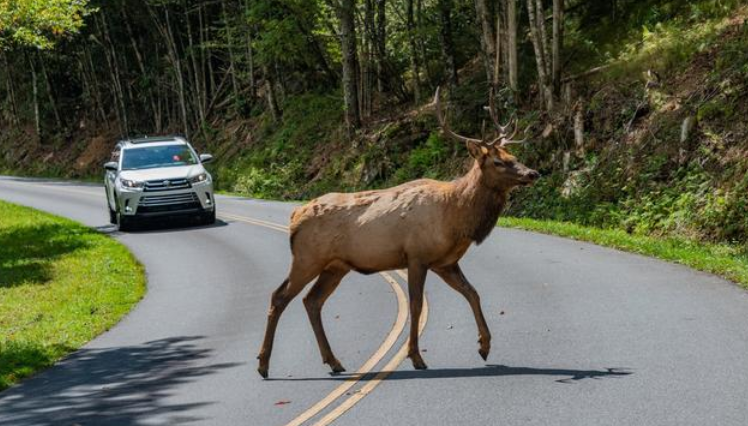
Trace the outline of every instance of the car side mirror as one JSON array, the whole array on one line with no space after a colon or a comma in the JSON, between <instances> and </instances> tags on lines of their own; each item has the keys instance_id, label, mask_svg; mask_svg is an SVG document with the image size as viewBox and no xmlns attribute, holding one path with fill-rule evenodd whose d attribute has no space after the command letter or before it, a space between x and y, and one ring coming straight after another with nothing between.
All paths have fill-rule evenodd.
<instances>
[{"instance_id":1,"label":"car side mirror","mask_svg":"<svg viewBox=\"0 0 748 426\"><path fill-rule=\"evenodd\" d=\"M118 163L113 161L111 161L104 164L104 169L106 170L113 171L117 171L118 167Z\"/></svg>"},{"instance_id":2,"label":"car side mirror","mask_svg":"<svg viewBox=\"0 0 748 426\"><path fill-rule=\"evenodd\" d=\"M213 156L210 154L200 154L199 158L200 158L201 163L208 163L212 161L213 160Z\"/></svg>"}]
</instances>

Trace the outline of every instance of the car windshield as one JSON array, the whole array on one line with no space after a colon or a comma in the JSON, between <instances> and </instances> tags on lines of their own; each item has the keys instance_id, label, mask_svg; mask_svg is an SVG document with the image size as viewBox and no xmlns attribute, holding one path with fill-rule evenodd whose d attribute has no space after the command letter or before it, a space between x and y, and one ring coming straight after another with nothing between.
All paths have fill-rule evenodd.
<instances>
[{"instance_id":1,"label":"car windshield","mask_svg":"<svg viewBox=\"0 0 748 426\"><path fill-rule=\"evenodd\" d=\"M173 167L197 164L197 160L188 146L183 144L177 145L166 145L124 149L122 152L122 170L132 170L163 167Z\"/></svg>"}]
</instances>

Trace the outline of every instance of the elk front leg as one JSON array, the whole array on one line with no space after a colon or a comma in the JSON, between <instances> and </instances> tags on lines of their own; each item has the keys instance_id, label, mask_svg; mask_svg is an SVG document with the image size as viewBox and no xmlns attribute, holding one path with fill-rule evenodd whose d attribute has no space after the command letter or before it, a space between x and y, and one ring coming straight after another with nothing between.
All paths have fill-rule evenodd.
<instances>
[{"instance_id":1,"label":"elk front leg","mask_svg":"<svg viewBox=\"0 0 748 426\"><path fill-rule=\"evenodd\" d=\"M346 270L328 270L322 272L317 281L304 298L304 304L317 340L323 361L331 367L333 373L340 373L345 371L345 369L334 355L332 351L323 326L321 315L321 310L329 296L332 294L348 271Z\"/></svg>"},{"instance_id":2,"label":"elk front leg","mask_svg":"<svg viewBox=\"0 0 748 426\"><path fill-rule=\"evenodd\" d=\"M408 270L408 281L411 319L410 326L410 335L408 351L408 356L411 360L415 369L426 369L427 367L421 356L419 348L419 326L423 303L423 297L427 268L419 264L410 264Z\"/></svg>"},{"instance_id":3,"label":"elk front leg","mask_svg":"<svg viewBox=\"0 0 748 426\"><path fill-rule=\"evenodd\" d=\"M480 346L479 353L485 361L489 354L491 346L491 335L482 311L479 295L472 285L467 280L458 264L455 264L447 267L434 269L434 271L451 287L465 297L472 309L476 322L479 333L479 342Z\"/></svg>"},{"instance_id":4,"label":"elk front leg","mask_svg":"<svg viewBox=\"0 0 748 426\"><path fill-rule=\"evenodd\" d=\"M268 378L269 361L272 351L274 337L279 319L286 307L318 273L309 273L303 274L298 272L298 268L293 267L289 276L273 293L271 299L271 305L269 309L266 330L262 346L259 354L257 358L259 361L258 372L264 378ZM293 269L297 269L296 273Z\"/></svg>"}]
</instances>

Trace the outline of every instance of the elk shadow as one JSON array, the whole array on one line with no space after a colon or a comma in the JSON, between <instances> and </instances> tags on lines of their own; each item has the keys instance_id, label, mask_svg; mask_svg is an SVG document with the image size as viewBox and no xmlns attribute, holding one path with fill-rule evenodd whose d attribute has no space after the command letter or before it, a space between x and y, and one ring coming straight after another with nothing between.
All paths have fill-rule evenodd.
<instances>
[{"instance_id":1,"label":"elk shadow","mask_svg":"<svg viewBox=\"0 0 748 426\"><path fill-rule=\"evenodd\" d=\"M206 363L214 351L199 346L200 336L186 336L157 340L138 345L106 348L84 348L74 353L53 367L18 385L0 393L0 424L70 425L75 424L142 425L154 417L161 418L160 422L170 424L182 424L205 420L189 412L215 403L211 401L184 403L169 401L177 392L178 387L201 378L240 365L236 363Z\"/></svg>"},{"instance_id":2,"label":"elk shadow","mask_svg":"<svg viewBox=\"0 0 748 426\"><path fill-rule=\"evenodd\" d=\"M75 251L88 248L91 243L83 236L95 233L95 231L80 227L71 227L53 223L44 223L39 225L18 227L5 231L0 231L0 288L9 288L24 284L41 285L48 283L52 278L51 262Z\"/></svg>"},{"instance_id":3,"label":"elk shadow","mask_svg":"<svg viewBox=\"0 0 748 426\"><path fill-rule=\"evenodd\" d=\"M353 379L364 381L369 381L374 379L386 381L394 380L427 379L474 378L521 376L538 376L561 377L554 382L568 384L586 379L621 378L634 373L627 368L606 368L599 370L591 370L556 368L515 367L503 365L488 364L482 367L470 368L449 368L418 370L402 370L371 372L362 376L355 374L341 374L320 378L304 378L268 379L282 381L304 381L327 380L347 381ZM386 374L386 378L381 376Z\"/></svg>"}]
</instances>

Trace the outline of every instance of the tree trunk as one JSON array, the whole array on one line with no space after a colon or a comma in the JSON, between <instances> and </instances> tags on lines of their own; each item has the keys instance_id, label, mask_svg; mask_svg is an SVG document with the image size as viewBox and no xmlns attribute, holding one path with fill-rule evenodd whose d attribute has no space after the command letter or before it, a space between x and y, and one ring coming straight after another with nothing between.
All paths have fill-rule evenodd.
<instances>
[{"instance_id":1,"label":"tree trunk","mask_svg":"<svg viewBox=\"0 0 748 426\"><path fill-rule=\"evenodd\" d=\"M509 87L515 95L515 97L519 90L518 81L518 57L517 34L517 0L507 0L506 5L506 45L506 51Z\"/></svg>"},{"instance_id":2,"label":"tree trunk","mask_svg":"<svg viewBox=\"0 0 748 426\"><path fill-rule=\"evenodd\" d=\"M54 95L52 85L50 81L48 73L44 62L44 58L37 52L37 54L42 72L45 81L47 92L48 98L55 120L56 127L57 131L61 131L62 127L62 123Z\"/></svg>"},{"instance_id":3,"label":"tree trunk","mask_svg":"<svg viewBox=\"0 0 748 426\"><path fill-rule=\"evenodd\" d=\"M494 66L493 62L496 56L496 49L495 36L494 21L489 4L488 0L475 0L476 13L476 17L481 29L481 36L480 38L482 54L486 71L487 81L490 86L494 81L493 72L494 74Z\"/></svg>"},{"instance_id":4,"label":"tree trunk","mask_svg":"<svg viewBox=\"0 0 748 426\"><path fill-rule=\"evenodd\" d=\"M363 77L362 84L362 91L364 95L362 99L362 116L371 116L373 109L373 95L376 73L375 66L374 53L376 40L375 31L375 19L374 0L365 0L364 28L365 28L363 40L363 52L364 58L362 70Z\"/></svg>"},{"instance_id":5,"label":"tree trunk","mask_svg":"<svg viewBox=\"0 0 748 426\"><path fill-rule=\"evenodd\" d=\"M433 85L435 80L431 72L431 68L429 66L428 57L424 37L420 35L421 30L426 27L423 22L424 13L422 12L423 0L416 0L415 26L418 30L419 36L415 38L419 50L421 67L425 75L425 81L427 82L427 86Z\"/></svg>"},{"instance_id":6,"label":"tree trunk","mask_svg":"<svg viewBox=\"0 0 748 426\"><path fill-rule=\"evenodd\" d=\"M101 123L108 123L107 116L102 99L101 93L100 92L99 81L96 75L95 69L93 62L92 56L89 48L84 44L84 55L91 77L92 86L91 85L98 113L99 113L99 118Z\"/></svg>"},{"instance_id":7,"label":"tree trunk","mask_svg":"<svg viewBox=\"0 0 748 426\"><path fill-rule=\"evenodd\" d=\"M38 95L38 81L36 69L32 56L26 55L29 63L32 79L32 97L34 113L35 123L35 128L37 140L41 140L41 123L39 106Z\"/></svg>"},{"instance_id":8,"label":"tree trunk","mask_svg":"<svg viewBox=\"0 0 748 426\"><path fill-rule=\"evenodd\" d=\"M577 103L574 113L574 124L575 146L575 151L578 158L583 158L585 154L584 137L584 108L582 99L580 98Z\"/></svg>"},{"instance_id":9,"label":"tree trunk","mask_svg":"<svg viewBox=\"0 0 748 426\"><path fill-rule=\"evenodd\" d=\"M451 11L453 5L451 0L439 0L438 5L440 14L441 28L440 30L443 60L444 60L446 77L449 85L453 87L458 85L458 78L453 38L452 34Z\"/></svg>"},{"instance_id":10,"label":"tree trunk","mask_svg":"<svg viewBox=\"0 0 748 426\"><path fill-rule=\"evenodd\" d=\"M407 0L406 10L407 20L406 24L408 33L408 37L410 48L410 62L413 75L413 90L415 103L419 104L421 99L420 86L420 70L415 37L414 4L413 5L414 0Z\"/></svg>"},{"instance_id":11,"label":"tree trunk","mask_svg":"<svg viewBox=\"0 0 748 426\"><path fill-rule=\"evenodd\" d=\"M249 84L249 97L251 102L254 103L256 95L256 85L254 73L255 73L254 66L254 57L252 44L253 40L253 29L250 24L245 28L246 40L247 68ZM245 0L245 22L248 22L249 8L249 0Z\"/></svg>"},{"instance_id":12,"label":"tree trunk","mask_svg":"<svg viewBox=\"0 0 748 426\"><path fill-rule=\"evenodd\" d=\"M552 54L553 94L556 100L560 99L561 93L562 67L563 31L564 23L564 0L553 0L553 31Z\"/></svg>"},{"instance_id":13,"label":"tree trunk","mask_svg":"<svg viewBox=\"0 0 748 426\"><path fill-rule=\"evenodd\" d=\"M124 97L124 93L121 82L119 69L118 56L109 34L108 23L105 14L101 13L100 31L106 44L105 49L105 55L110 71L110 76L118 105L116 109L118 121L120 125L120 130L123 136L127 135L129 131L128 117Z\"/></svg>"},{"instance_id":14,"label":"tree trunk","mask_svg":"<svg viewBox=\"0 0 748 426\"><path fill-rule=\"evenodd\" d=\"M268 66L264 64L262 68L264 76L265 91L268 107L271 113L271 116L274 122L278 122L280 120L281 112L278 106L275 93L275 85Z\"/></svg>"},{"instance_id":15,"label":"tree trunk","mask_svg":"<svg viewBox=\"0 0 748 426\"><path fill-rule=\"evenodd\" d=\"M179 53L177 50L177 46L171 26L171 20L169 17L169 8L164 6L164 15L166 24L166 28L162 28L163 34L166 41L171 62L174 67L174 76L177 81L177 94L179 98L179 110L182 123L182 131L188 140L190 137L190 130L187 119L187 102L184 85L184 75L182 72L182 63L179 57Z\"/></svg>"},{"instance_id":16,"label":"tree trunk","mask_svg":"<svg viewBox=\"0 0 748 426\"><path fill-rule=\"evenodd\" d=\"M343 72L342 76L345 108L346 123L350 132L360 127L361 122L359 112L359 102L357 90L358 86L357 77L357 54L356 39L355 16L355 0L342 0L335 9L340 23L340 39L342 55Z\"/></svg>"},{"instance_id":17,"label":"tree trunk","mask_svg":"<svg viewBox=\"0 0 748 426\"><path fill-rule=\"evenodd\" d=\"M233 48L233 44L232 29L230 24L226 7L226 0L222 0L221 3L223 17L227 40L227 48L229 56L229 61L230 65L229 70L231 79L234 103L238 101L238 86L236 78L236 72L237 68Z\"/></svg>"},{"instance_id":18,"label":"tree trunk","mask_svg":"<svg viewBox=\"0 0 748 426\"><path fill-rule=\"evenodd\" d=\"M190 60L188 63L188 69L191 65L191 75L193 80L194 94L196 99L194 99L193 103L196 107L197 119L200 124L199 126L202 130L206 121L205 110L205 95L201 88L200 68L194 46L194 41L191 20L185 3L185 18L188 37L188 49Z\"/></svg>"},{"instance_id":19,"label":"tree trunk","mask_svg":"<svg viewBox=\"0 0 748 426\"><path fill-rule=\"evenodd\" d=\"M547 111L551 112L553 108L553 99L552 92L548 78L549 70L547 66L546 56L544 47L546 35L542 30L546 27L542 23L544 20L542 8L536 11L536 4L534 0L527 0L527 5L531 39L535 53L538 76L538 88L540 95L542 104L545 105Z\"/></svg>"},{"instance_id":20,"label":"tree trunk","mask_svg":"<svg viewBox=\"0 0 748 426\"><path fill-rule=\"evenodd\" d=\"M2 53L4 66L6 71L6 86L8 94L10 108L11 114L11 122L15 125L19 125L19 120L15 92L12 75L12 71L7 57L7 53L3 51Z\"/></svg>"},{"instance_id":21,"label":"tree trunk","mask_svg":"<svg viewBox=\"0 0 748 426\"><path fill-rule=\"evenodd\" d=\"M124 1L121 6L122 21L124 21L127 34L132 48L135 55L139 70L140 70L142 78L147 78L147 71L144 59L137 42L126 12ZM152 117L156 131L160 131L160 125L156 118L156 104L153 93L153 90L150 86L146 95L151 108Z\"/></svg>"},{"instance_id":22,"label":"tree trunk","mask_svg":"<svg viewBox=\"0 0 748 426\"><path fill-rule=\"evenodd\" d=\"M376 28L375 45L376 43L377 71L377 87L379 93L383 93L385 90L386 81L385 83L386 41L386 0L376 0L377 5Z\"/></svg>"}]
</instances>

